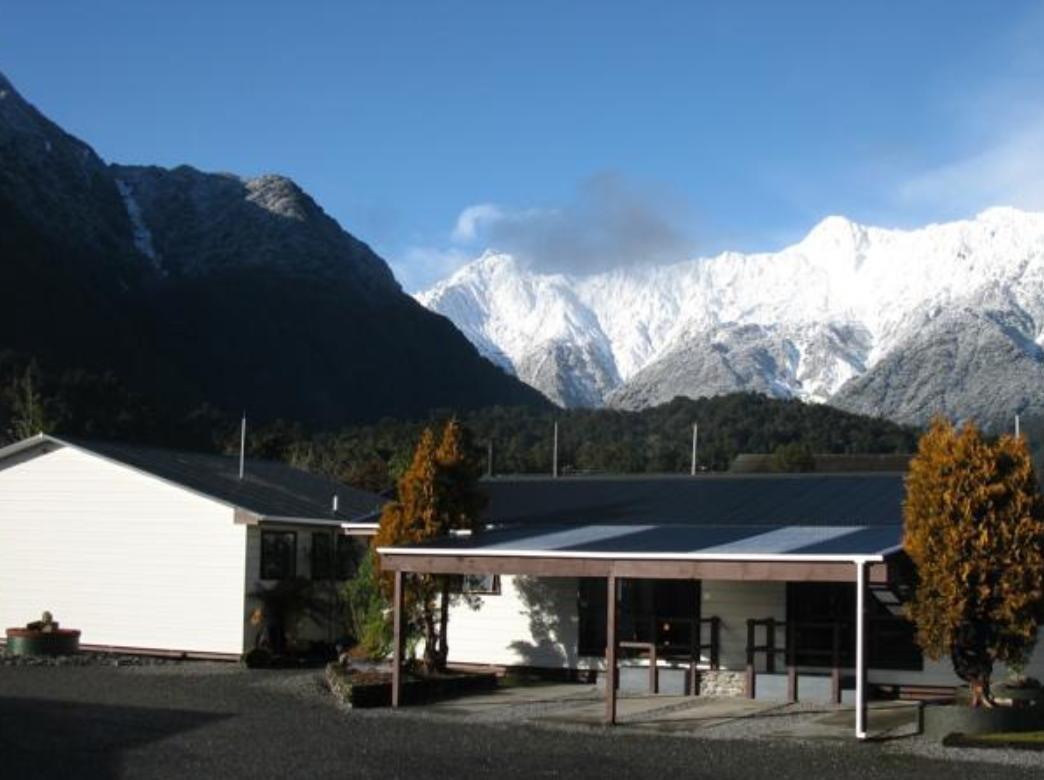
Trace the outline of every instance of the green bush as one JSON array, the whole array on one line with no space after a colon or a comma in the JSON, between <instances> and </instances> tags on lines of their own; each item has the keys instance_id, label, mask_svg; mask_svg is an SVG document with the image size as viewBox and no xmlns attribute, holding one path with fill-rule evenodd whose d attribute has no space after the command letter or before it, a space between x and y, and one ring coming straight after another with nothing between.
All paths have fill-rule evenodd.
<instances>
[{"instance_id":1,"label":"green bush","mask_svg":"<svg viewBox=\"0 0 1044 780\"><path fill-rule=\"evenodd\" d=\"M393 630L388 615L389 605L382 595L372 552L364 555L354 579L345 583L342 594L345 608L347 627L356 647L356 653L368 658L383 659L391 652L393 640Z\"/></svg>"}]
</instances>

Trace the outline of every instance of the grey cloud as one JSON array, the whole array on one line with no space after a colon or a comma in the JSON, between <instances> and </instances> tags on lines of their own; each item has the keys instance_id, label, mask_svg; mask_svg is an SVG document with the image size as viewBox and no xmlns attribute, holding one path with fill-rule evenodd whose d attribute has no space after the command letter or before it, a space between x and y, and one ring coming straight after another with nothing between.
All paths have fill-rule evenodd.
<instances>
[{"instance_id":1,"label":"grey cloud","mask_svg":"<svg viewBox=\"0 0 1044 780\"><path fill-rule=\"evenodd\" d=\"M581 274L594 273L618 267L683 260L693 249L693 243L681 226L687 218L687 209L682 199L662 188L642 187L614 173L604 173L582 181L573 200L561 207L512 211L500 208L486 213L476 233L478 238L491 248L512 253L537 270Z\"/></svg>"}]
</instances>

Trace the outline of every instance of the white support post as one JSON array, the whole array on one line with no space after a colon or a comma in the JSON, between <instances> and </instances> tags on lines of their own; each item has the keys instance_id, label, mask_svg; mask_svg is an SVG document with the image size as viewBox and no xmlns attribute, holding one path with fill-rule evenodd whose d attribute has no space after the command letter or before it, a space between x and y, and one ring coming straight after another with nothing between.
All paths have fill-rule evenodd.
<instances>
[{"instance_id":1,"label":"white support post","mask_svg":"<svg viewBox=\"0 0 1044 780\"><path fill-rule=\"evenodd\" d=\"M866 561L859 560L855 562L856 568L856 670L855 737L861 741L867 738L867 713L866 690L867 686L866 657Z\"/></svg>"}]
</instances>

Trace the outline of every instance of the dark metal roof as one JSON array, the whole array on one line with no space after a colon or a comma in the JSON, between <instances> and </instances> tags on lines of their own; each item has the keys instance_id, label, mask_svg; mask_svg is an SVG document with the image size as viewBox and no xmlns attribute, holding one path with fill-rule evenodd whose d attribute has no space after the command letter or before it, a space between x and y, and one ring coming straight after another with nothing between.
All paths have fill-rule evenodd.
<instances>
[{"instance_id":1,"label":"dark metal roof","mask_svg":"<svg viewBox=\"0 0 1044 780\"><path fill-rule=\"evenodd\" d=\"M896 550L901 544L901 526L783 526L609 525L517 526L486 531L469 536L450 537L421 544L398 546L396 550L462 555L503 555L577 557L687 558L694 557L719 559L771 557L826 558L849 558L863 556L880 556Z\"/></svg>"},{"instance_id":2,"label":"dark metal roof","mask_svg":"<svg viewBox=\"0 0 1044 780\"><path fill-rule=\"evenodd\" d=\"M369 516L379 511L386 499L330 479L301 470L280 462L246 458L243 480L238 478L238 459L233 457L62 437L40 436L12 446L0 454L22 450L32 446L50 443L73 447L122 464L219 501L264 517L340 521L345 522ZM338 513L332 511L333 495L338 495Z\"/></svg>"},{"instance_id":3,"label":"dark metal roof","mask_svg":"<svg viewBox=\"0 0 1044 780\"><path fill-rule=\"evenodd\" d=\"M578 477L497 477L483 480L482 487L490 499L486 512L486 521L497 524L607 525L786 526L901 526L904 476L896 473L805 474L707 474L688 476Z\"/></svg>"}]
</instances>

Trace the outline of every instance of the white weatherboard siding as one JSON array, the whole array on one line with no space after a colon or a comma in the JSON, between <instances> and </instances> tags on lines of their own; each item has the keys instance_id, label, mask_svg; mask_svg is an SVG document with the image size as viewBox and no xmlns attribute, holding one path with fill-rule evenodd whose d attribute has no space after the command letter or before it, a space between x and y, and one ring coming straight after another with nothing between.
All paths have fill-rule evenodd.
<instances>
[{"instance_id":1,"label":"white weatherboard siding","mask_svg":"<svg viewBox=\"0 0 1044 780\"><path fill-rule=\"evenodd\" d=\"M482 595L480 609L474 610L462 603L452 607L449 626L449 661L459 663L532 666L550 668L580 668L590 665L590 660L577 658L578 622L578 587L576 578L544 578L505 575L500 577L501 589L500 595Z\"/></svg>"},{"instance_id":2,"label":"white weatherboard siding","mask_svg":"<svg viewBox=\"0 0 1044 780\"><path fill-rule=\"evenodd\" d=\"M17 626L38 618L43 610L50 610L63 627L81 629L83 644L214 653L238 654L243 650L244 587L246 556L246 527L234 524L232 508L134 470L71 448L62 449L0 468L0 626Z\"/></svg>"},{"instance_id":3,"label":"white weatherboard siding","mask_svg":"<svg viewBox=\"0 0 1044 780\"><path fill-rule=\"evenodd\" d=\"M782 582L703 580L701 584L701 618L719 617L721 621L719 655L721 668L739 670L746 669L747 620L773 618L781 621L786 619L786 585ZM757 640L760 645L764 642L763 634L759 632ZM779 636L776 643L782 643L785 637ZM702 660L706 663L710 660L705 656ZM763 665L759 658L759 670Z\"/></svg>"}]
</instances>

